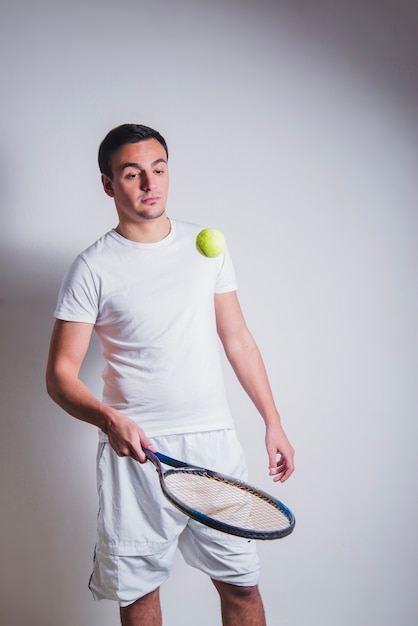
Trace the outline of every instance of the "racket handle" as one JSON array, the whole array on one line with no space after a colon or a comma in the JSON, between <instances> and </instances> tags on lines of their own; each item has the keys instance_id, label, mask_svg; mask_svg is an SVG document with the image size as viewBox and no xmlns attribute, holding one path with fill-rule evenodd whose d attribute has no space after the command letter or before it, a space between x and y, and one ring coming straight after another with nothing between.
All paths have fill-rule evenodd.
<instances>
[{"instance_id":1,"label":"racket handle","mask_svg":"<svg viewBox=\"0 0 418 626\"><path fill-rule=\"evenodd\" d=\"M183 461L178 460L167 456L159 452L153 452L143 446L143 450L148 458L152 460L152 457L157 458L161 462L172 467L180 468L187 467L189 464Z\"/></svg>"}]
</instances>

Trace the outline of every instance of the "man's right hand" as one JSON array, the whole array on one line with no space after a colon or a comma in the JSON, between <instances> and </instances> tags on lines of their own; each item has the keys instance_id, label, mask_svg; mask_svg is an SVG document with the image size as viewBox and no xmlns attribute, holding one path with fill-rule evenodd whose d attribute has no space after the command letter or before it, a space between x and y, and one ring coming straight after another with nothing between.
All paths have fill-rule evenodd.
<instances>
[{"instance_id":1,"label":"man's right hand","mask_svg":"<svg viewBox=\"0 0 418 626\"><path fill-rule=\"evenodd\" d=\"M154 447L148 439L144 431L131 419L114 409L110 409L110 417L107 423L107 427L103 429L109 440L110 444L118 456L123 457L129 456L141 463L145 463L147 459L142 447L155 451Z\"/></svg>"}]
</instances>

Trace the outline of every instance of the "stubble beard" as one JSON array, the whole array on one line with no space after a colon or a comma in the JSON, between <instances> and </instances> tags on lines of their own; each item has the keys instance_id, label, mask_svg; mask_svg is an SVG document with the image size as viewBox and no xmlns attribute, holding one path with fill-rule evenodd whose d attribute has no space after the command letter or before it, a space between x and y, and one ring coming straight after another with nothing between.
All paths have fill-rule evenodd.
<instances>
[{"instance_id":1,"label":"stubble beard","mask_svg":"<svg viewBox=\"0 0 418 626\"><path fill-rule=\"evenodd\" d=\"M161 217L165 214L165 208L161 208L163 209L158 209L157 208L155 212L150 212L149 210L139 211L138 212L138 217L145 220L153 220L157 219Z\"/></svg>"}]
</instances>

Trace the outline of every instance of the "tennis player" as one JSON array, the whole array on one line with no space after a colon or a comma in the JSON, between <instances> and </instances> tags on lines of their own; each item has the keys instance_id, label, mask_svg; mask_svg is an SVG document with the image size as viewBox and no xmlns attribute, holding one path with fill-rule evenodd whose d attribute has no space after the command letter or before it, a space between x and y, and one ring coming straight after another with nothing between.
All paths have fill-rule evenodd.
<instances>
[{"instance_id":1,"label":"tennis player","mask_svg":"<svg viewBox=\"0 0 418 626\"><path fill-rule=\"evenodd\" d=\"M258 586L259 563L254 542L216 531L191 520L170 504L162 494L154 467L147 461L141 446L246 480L246 467L225 393L218 338L237 377L265 422L265 439L270 473L274 480L285 481L294 471L294 452L283 430L260 352L245 323L236 294L237 282L228 249L216 258L206 259L195 250L195 238L202 227L167 217L166 208L169 184L167 143L158 132L144 125L125 124L110 131L99 147L99 163L104 192L114 200L119 223L77 257L63 280L56 309L47 370L47 389L52 398L71 415L100 429L97 462L99 503L98 532L93 571L89 585L95 599L112 599L119 603L122 626L161 626L160 586L169 576L177 547L187 563L209 575L219 593L224 626L263 626L266 622ZM96 398L78 376L94 330L100 339L104 360L102 400Z\"/></svg>"}]
</instances>

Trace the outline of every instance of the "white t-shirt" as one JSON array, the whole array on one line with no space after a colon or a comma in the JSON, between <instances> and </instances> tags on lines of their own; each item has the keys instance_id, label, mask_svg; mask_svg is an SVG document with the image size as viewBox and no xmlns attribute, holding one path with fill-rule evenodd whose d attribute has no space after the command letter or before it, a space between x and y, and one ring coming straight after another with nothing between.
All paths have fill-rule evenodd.
<instances>
[{"instance_id":1,"label":"white t-shirt","mask_svg":"<svg viewBox=\"0 0 418 626\"><path fill-rule=\"evenodd\" d=\"M228 251L215 258L207 258L198 253L195 246L196 236L201 227L171 219L171 232L166 238L154 244L141 244L122 237L112 229L77 257L63 281L55 313L56 318L69 321L92 323L100 339L106 365L102 374L104 382L103 401L136 421L148 436L152 436L231 428L233 423L225 392L214 309L214 294L233 291L237 288L234 270Z\"/></svg>"}]
</instances>

